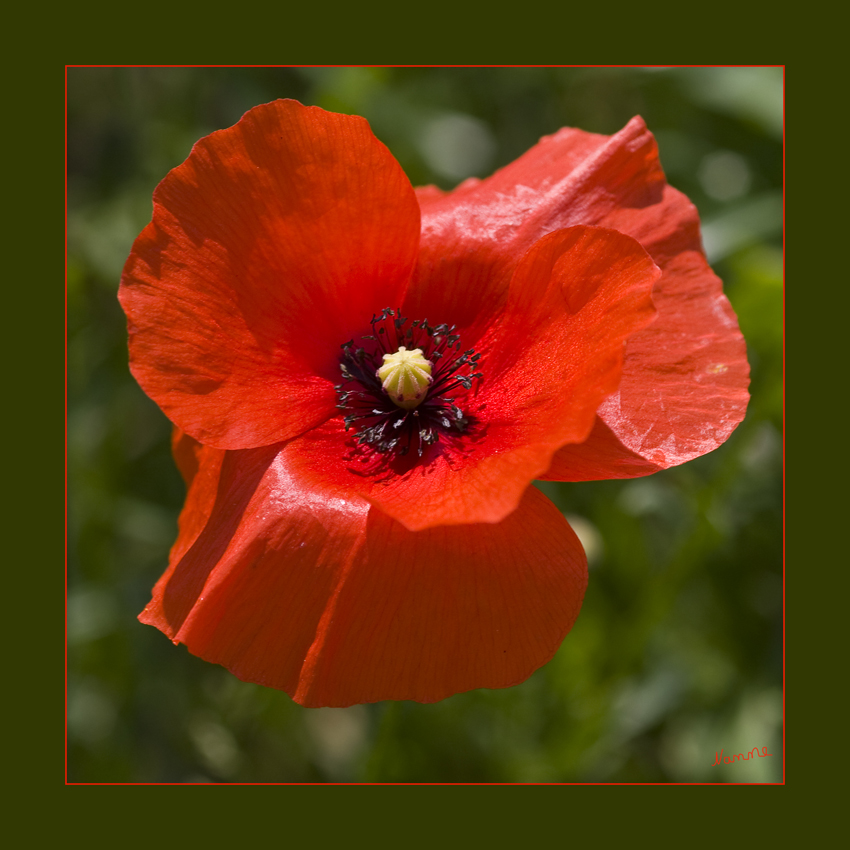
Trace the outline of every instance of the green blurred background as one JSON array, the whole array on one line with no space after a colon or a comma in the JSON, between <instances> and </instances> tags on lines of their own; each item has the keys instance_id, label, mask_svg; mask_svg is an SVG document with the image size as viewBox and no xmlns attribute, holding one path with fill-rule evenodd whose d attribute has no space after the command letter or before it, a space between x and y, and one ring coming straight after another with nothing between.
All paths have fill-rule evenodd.
<instances>
[{"instance_id":1,"label":"green blurred background","mask_svg":"<svg viewBox=\"0 0 850 850\"><path fill-rule=\"evenodd\" d=\"M68 260L68 780L82 782L773 782L783 780L782 268L783 77L781 68L68 68L67 75ZM221 668L199 660L136 620L167 560L184 491L169 453L170 424L128 373L124 317L116 299L119 277L134 238L150 219L153 188L203 134L234 124L248 108L283 96L366 118L415 183L450 188L469 175L485 176L563 125L611 135L638 113L656 135L669 182L686 193L701 211L706 249L739 316L753 372L748 417L721 449L682 467L635 481L540 485L572 521L589 551L590 583L581 616L552 662L515 689L467 692L431 706L405 702L320 710L301 708L282 693L241 682ZM746 752L764 746L772 757L713 767L716 752Z\"/></svg>"}]
</instances>

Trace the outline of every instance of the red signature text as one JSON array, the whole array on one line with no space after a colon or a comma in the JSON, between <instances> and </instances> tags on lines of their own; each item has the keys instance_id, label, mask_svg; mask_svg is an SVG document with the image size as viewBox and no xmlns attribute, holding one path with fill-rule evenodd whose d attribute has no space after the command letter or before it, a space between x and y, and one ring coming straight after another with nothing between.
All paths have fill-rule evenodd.
<instances>
[{"instance_id":1,"label":"red signature text","mask_svg":"<svg viewBox=\"0 0 850 850\"><path fill-rule=\"evenodd\" d=\"M768 747L762 747L760 753L758 747L751 749L747 755L741 753L731 756L723 756L723 749L718 753L716 752L715 762L710 766L715 766L721 764L730 764L739 761L749 761L751 757L757 756L760 757L767 757L772 755L766 751Z\"/></svg>"}]
</instances>

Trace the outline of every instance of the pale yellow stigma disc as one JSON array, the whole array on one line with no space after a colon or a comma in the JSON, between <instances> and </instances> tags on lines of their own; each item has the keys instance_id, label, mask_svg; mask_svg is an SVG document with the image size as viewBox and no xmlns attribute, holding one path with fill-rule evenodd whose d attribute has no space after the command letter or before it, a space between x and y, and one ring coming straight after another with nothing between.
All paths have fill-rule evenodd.
<instances>
[{"instance_id":1,"label":"pale yellow stigma disc","mask_svg":"<svg viewBox=\"0 0 850 850\"><path fill-rule=\"evenodd\" d=\"M423 357L423 351L418 348L409 351L402 345L396 353L383 355L383 365L377 370L376 375L382 383L383 388L397 406L409 410L416 408L425 399L431 380L432 363Z\"/></svg>"}]
</instances>

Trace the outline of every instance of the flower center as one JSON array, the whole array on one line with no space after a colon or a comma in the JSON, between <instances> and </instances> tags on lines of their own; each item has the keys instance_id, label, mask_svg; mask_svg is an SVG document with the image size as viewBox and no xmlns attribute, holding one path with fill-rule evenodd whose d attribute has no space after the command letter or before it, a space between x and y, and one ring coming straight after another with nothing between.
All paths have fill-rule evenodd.
<instances>
[{"instance_id":1,"label":"flower center","mask_svg":"<svg viewBox=\"0 0 850 850\"><path fill-rule=\"evenodd\" d=\"M337 407L343 411L346 430L355 429L357 443L372 448L379 453L405 455L414 446L420 458L428 447L443 439L453 439L468 430L471 420L458 405L459 396L471 389L473 381L482 378L481 373L475 371L480 356L472 350L461 351L459 335L454 333L455 327L444 324L432 326L425 320L408 320L398 311L387 308L371 320L373 333L343 344L340 366L343 382L335 387L338 398Z\"/></svg>"},{"instance_id":2,"label":"flower center","mask_svg":"<svg viewBox=\"0 0 850 850\"><path fill-rule=\"evenodd\" d=\"M401 346L395 354L383 354L383 364L375 373L382 383L382 387L396 405L407 410L415 409L424 399L432 379L432 363L424 358L422 349L418 348L408 351L405 346Z\"/></svg>"}]
</instances>

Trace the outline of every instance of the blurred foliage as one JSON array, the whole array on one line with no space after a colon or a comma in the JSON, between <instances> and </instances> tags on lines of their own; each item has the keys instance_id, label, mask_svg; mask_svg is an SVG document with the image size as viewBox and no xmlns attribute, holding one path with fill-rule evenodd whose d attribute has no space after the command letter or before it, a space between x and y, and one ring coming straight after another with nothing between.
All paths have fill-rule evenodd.
<instances>
[{"instance_id":1,"label":"blurred foliage","mask_svg":"<svg viewBox=\"0 0 850 850\"><path fill-rule=\"evenodd\" d=\"M68 777L71 782L761 782L782 780L783 451L782 70L775 68L620 69L616 68L70 68L67 75L69 596L68 601ZM753 399L747 418L721 450L682 467L633 481L539 485L571 519L590 553L590 584L580 619L553 661L518 688L464 693L434 705L388 703L344 709L304 710L283 694L239 681L222 668L202 662L135 619L167 560L184 491L169 454L169 423L128 374L124 318L116 299L118 280L133 240L150 219L152 189L202 135L234 123L252 106L280 97L365 116L416 184L433 183L448 189L470 174L485 176L563 125L609 134L640 113L656 134L669 181L695 201L703 217L706 249L733 302L749 345ZM715 752L746 752L765 745L773 757L714 767Z\"/></svg>"}]
</instances>

